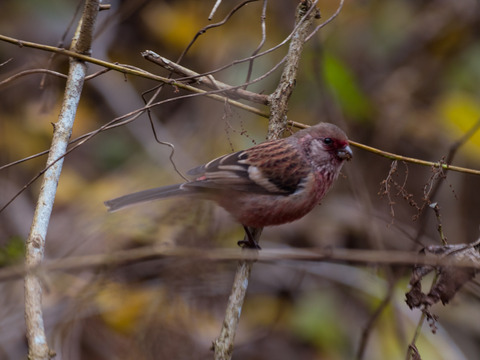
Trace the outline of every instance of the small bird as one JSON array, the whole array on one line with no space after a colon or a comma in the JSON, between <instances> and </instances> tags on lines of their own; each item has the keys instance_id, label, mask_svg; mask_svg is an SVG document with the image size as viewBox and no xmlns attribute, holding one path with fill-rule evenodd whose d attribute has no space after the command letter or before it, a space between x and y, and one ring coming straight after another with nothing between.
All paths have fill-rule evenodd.
<instances>
[{"instance_id":1,"label":"small bird","mask_svg":"<svg viewBox=\"0 0 480 360\"><path fill-rule=\"evenodd\" d=\"M105 204L111 212L136 204L174 196L192 196L215 201L244 226L249 241L245 245L251 247L260 248L253 239L248 227L259 228L291 222L301 218L313 209L322 199L338 176L344 162L353 158L346 134L335 125L328 123L320 123L305 129L301 130L289 137L260 143L246 150L236 152L219 157L187 172L193 177L193 181L141 191L106 201Z\"/></svg>"}]
</instances>

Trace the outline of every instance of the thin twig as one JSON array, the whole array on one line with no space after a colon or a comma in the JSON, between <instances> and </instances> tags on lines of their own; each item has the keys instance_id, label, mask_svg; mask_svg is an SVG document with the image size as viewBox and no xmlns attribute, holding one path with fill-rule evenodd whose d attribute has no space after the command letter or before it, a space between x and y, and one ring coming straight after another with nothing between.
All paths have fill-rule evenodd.
<instances>
[{"instance_id":1,"label":"thin twig","mask_svg":"<svg viewBox=\"0 0 480 360\"><path fill-rule=\"evenodd\" d=\"M206 33L207 30L224 25L234 14L244 6L251 2L255 2L259 0L245 0L245 1L237 5L231 10L229 14L227 14L223 20L217 23L211 24L208 25L203 28L197 32L193 38L184 50L177 60L177 63L180 63L185 55L190 49L192 45L196 42L197 38L203 34Z\"/></svg>"},{"instance_id":2,"label":"thin twig","mask_svg":"<svg viewBox=\"0 0 480 360\"><path fill-rule=\"evenodd\" d=\"M385 151L366 145L350 140L349 139L349 143L353 146L387 158L393 160L397 160L411 163L419 165L427 166L437 168L441 168L444 170L448 170L460 172L475 175L480 175L480 170L471 169L452 165L439 161L440 162L434 162L413 158L400 155Z\"/></svg>"},{"instance_id":3,"label":"thin twig","mask_svg":"<svg viewBox=\"0 0 480 360\"><path fill-rule=\"evenodd\" d=\"M4 62L0 63L0 67L2 67L6 65L14 59L12 58L5 60Z\"/></svg>"},{"instance_id":4,"label":"thin twig","mask_svg":"<svg viewBox=\"0 0 480 360\"><path fill-rule=\"evenodd\" d=\"M161 66L166 69L184 77L180 79L175 79L178 81L182 81L191 79L197 83L205 85L213 89L224 89L226 93L231 94L235 97L242 98L254 102L266 105L268 104L268 96L244 90L245 84L235 88L230 85L226 84L215 79L212 75L206 76L195 72L172 61L161 56L150 50L142 51L142 56L147 60L154 62L156 64ZM256 78L255 81L259 81Z\"/></svg>"},{"instance_id":5,"label":"thin twig","mask_svg":"<svg viewBox=\"0 0 480 360\"><path fill-rule=\"evenodd\" d=\"M33 74L44 73L42 74L52 75L60 78L67 79L67 75L51 70L40 68L42 69L35 69L25 70L17 73L11 76L4 80L0 81L0 86L5 85L21 77ZM85 81L90 80L107 72L111 70L108 69L105 69L101 70L96 73L89 75L85 77Z\"/></svg>"},{"instance_id":6,"label":"thin twig","mask_svg":"<svg viewBox=\"0 0 480 360\"><path fill-rule=\"evenodd\" d=\"M327 25L337 17L340 13L343 7L345 0L340 0L340 1L339 5L334 14L333 14L324 22L320 24L307 36L306 41L309 41L319 30Z\"/></svg>"},{"instance_id":7,"label":"thin twig","mask_svg":"<svg viewBox=\"0 0 480 360\"><path fill-rule=\"evenodd\" d=\"M160 140L157 133L151 113L151 109L147 108L146 110L151 128L155 141L159 144L170 148L169 160L174 170L184 181L190 181L180 170L177 166L174 160L175 148L174 144L170 142L164 140ZM142 98L147 106L152 103L156 99L157 99L159 95L163 88L163 84L158 86L153 95L148 102L146 102L144 94L142 94Z\"/></svg>"},{"instance_id":8,"label":"thin twig","mask_svg":"<svg viewBox=\"0 0 480 360\"><path fill-rule=\"evenodd\" d=\"M68 77L66 75L52 70L42 69L31 69L29 70L25 70L17 73L9 77L4 80L0 81L0 86L5 85L23 76L40 73L43 73L59 77L65 79Z\"/></svg>"},{"instance_id":9,"label":"thin twig","mask_svg":"<svg viewBox=\"0 0 480 360\"><path fill-rule=\"evenodd\" d=\"M82 2L78 2L74 14L73 14L69 23L65 29L60 39L57 43L57 47L61 47L63 48L68 34L73 27L75 22L76 17L79 15L82 9ZM45 66L49 69L52 65L55 55L56 54L52 53L47 62L47 66ZM41 78L39 89L43 89L45 85L46 78L46 74Z\"/></svg>"},{"instance_id":10,"label":"thin twig","mask_svg":"<svg viewBox=\"0 0 480 360\"><path fill-rule=\"evenodd\" d=\"M450 165L460 147L468 141L480 127L480 119L478 119L474 125L456 141L450 146L445 160L441 161L440 164ZM424 204L430 203L436 196L447 176L448 170L454 170L451 166L449 169L444 168L442 169L437 168L429 182L431 187L428 194L424 197L425 201ZM417 235L414 241L418 242L422 236L423 236L428 219L423 206L419 214L418 213L419 222Z\"/></svg>"},{"instance_id":11,"label":"thin twig","mask_svg":"<svg viewBox=\"0 0 480 360\"><path fill-rule=\"evenodd\" d=\"M448 243L447 239L444 233L441 219L440 208L437 202L433 203L428 206L433 209L437 222L437 230L439 234L442 245L447 245Z\"/></svg>"},{"instance_id":12,"label":"thin twig","mask_svg":"<svg viewBox=\"0 0 480 360\"><path fill-rule=\"evenodd\" d=\"M445 161L447 164L451 162L456 153L460 147L466 143L480 128L480 119L478 119L471 128L456 141L451 145L450 149Z\"/></svg>"},{"instance_id":13,"label":"thin twig","mask_svg":"<svg viewBox=\"0 0 480 360\"><path fill-rule=\"evenodd\" d=\"M390 282L388 291L386 295L382 300L375 310L370 316L369 320L362 331L359 347L357 351L356 358L354 359L359 360L363 359L368 340L372 330L376 322L380 316L389 304L394 292L394 284Z\"/></svg>"},{"instance_id":14,"label":"thin twig","mask_svg":"<svg viewBox=\"0 0 480 360\"><path fill-rule=\"evenodd\" d=\"M215 3L213 8L212 9L208 18L208 20L211 20L213 17L215 13L222 1L223 0L217 0Z\"/></svg>"},{"instance_id":15,"label":"thin twig","mask_svg":"<svg viewBox=\"0 0 480 360\"><path fill-rule=\"evenodd\" d=\"M260 42L256 49L253 51L252 56L255 56L261 49L265 43L266 39L266 12L268 0L263 0L263 4L261 17L261 21L262 37ZM246 78L245 83L249 83L253 69L254 58L249 61L249 65ZM246 90L247 86L246 84L242 89Z\"/></svg>"},{"instance_id":16,"label":"thin twig","mask_svg":"<svg viewBox=\"0 0 480 360\"><path fill-rule=\"evenodd\" d=\"M413 355L419 352L416 346L416 343L421 333L421 330L424 322L427 317L428 314L426 309L423 310L421 316L417 324L414 334L410 343L408 346L406 356L406 360L411 360ZM430 289L432 289L435 285L438 279L438 273L436 273L432 280L432 283Z\"/></svg>"}]
</instances>

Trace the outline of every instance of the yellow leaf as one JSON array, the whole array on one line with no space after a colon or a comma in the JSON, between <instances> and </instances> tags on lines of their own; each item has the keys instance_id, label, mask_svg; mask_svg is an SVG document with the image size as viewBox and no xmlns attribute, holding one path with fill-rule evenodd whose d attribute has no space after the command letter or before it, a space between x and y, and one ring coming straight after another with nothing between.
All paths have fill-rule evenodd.
<instances>
[{"instance_id":1,"label":"yellow leaf","mask_svg":"<svg viewBox=\"0 0 480 360\"><path fill-rule=\"evenodd\" d=\"M172 7L162 2L152 5L150 10L143 12L143 19L150 30L157 36L173 48L179 50L183 50L188 43L192 40L194 36L204 25L198 22L199 17L196 8Z\"/></svg>"},{"instance_id":2,"label":"yellow leaf","mask_svg":"<svg viewBox=\"0 0 480 360\"><path fill-rule=\"evenodd\" d=\"M480 119L480 106L477 99L474 99L470 94L457 92L448 94L447 97L442 100L439 106L439 110L445 127L447 128L449 136L451 136L452 140L456 140L462 136L471 129L474 124ZM478 158L480 147L480 133L478 130L467 142L465 145L465 152L468 156L472 156Z\"/></svg>"},{"instance_id":3,"label":"yellow leaf","mask_svg":"<svg viewBox=\"0 0 480 360\"><path fill-rule=\"evenodd\" d=\"M144 289L134 288L136 289L116 283L110 283L103 288L98 294L96 298L96 302L101 311L101 315L106 323L116 330L121 332L128 333L134 331L144 315L145 310L154 299L155 293ZM155 294L158 296L158 292Z\"/></svg>"}]
</instances>

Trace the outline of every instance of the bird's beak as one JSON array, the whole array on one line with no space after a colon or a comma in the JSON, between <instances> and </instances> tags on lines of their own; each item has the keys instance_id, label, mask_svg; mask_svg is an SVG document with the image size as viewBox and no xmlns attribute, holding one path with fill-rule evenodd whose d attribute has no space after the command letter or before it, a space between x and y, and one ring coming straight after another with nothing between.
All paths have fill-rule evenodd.
<instances>
[{"instance_id":1,"label":"bird's beak","mask_svg":"<svg viewBox=\"0 0 480 360\"><path fill-rule=\"evenodd\" d=\"M337 156L342 160L347 160L347 161L352 159L353 155L352 149L348 145L338 150L337 151Z\"/></svg>"}]
</instances>

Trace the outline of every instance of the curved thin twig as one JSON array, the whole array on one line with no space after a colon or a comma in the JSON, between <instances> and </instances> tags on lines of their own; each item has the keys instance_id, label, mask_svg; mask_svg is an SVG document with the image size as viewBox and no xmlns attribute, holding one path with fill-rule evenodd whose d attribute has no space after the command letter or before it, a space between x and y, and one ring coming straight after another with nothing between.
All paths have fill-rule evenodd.
<instances>
[{"instance_id":1,"label":"curved thin twig","mask_svg":"<svg viewBox=\"0 0 480 360\"><path fill-rule=\"evenodd\" d=\"M205 34L207 30L224 25L236 12L244 6L251 2L255 2L259 0L245 0L245 1L235 6L224 18L224 19L219 22L212 24L210 24L206 26L197 32L193 38L184 50L177 60L177 63L180 63L185 55L193 45L200 35Z\"/></svg>"},{"instance_id":2,"label":"curved thin twig","mask_svg":"<svg viewBox=\"0 0 480 360\"><path fill-rule=\"evenodd\" d=\"M51 70L45 69L31 69L29 70L25 70L17 73L1 81L0 82L0 86L8 84L8 83L13 81L24 76L41 73L56 76L65 79L67 78L67 75Z\"/></svg>"},{"instance_id":3,"label":"curved thin twig","mask_svg":"<svg viewBox=\"0 0 480 360\"><path fill-rule=\"evenodd\" d=\"M322 28L329 24L332 21L339 15L343 7L344 3L345 0L340 0L339 6L338 7L336 11L324 22L320 24L307 36L306 41L307 42Z\"/></svg>"},{"instance_id":4,"label":"curved thin twig","mask_svg":"<svg viewBox=\"0 0 480 360\"><path fill-rule=\"evenodd\" d=\"M262 37L260 42L256 49L253 51L252 56L256 55L258 53L265 43L266 39L266 18L267 0L263 0L263 5L262 10L261 21ZM249 65L245 82L248 83L250 80L253 69L253 64L254 60L253 59L249 61ZM242 89L246 90L247 86L246 84Z\"/></svg>"}]
</instances>

